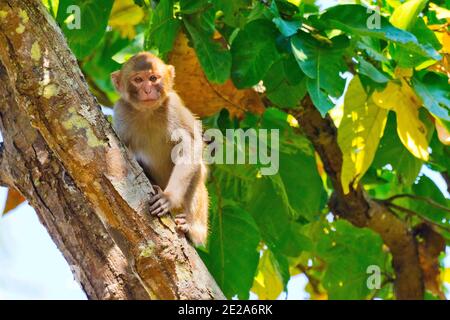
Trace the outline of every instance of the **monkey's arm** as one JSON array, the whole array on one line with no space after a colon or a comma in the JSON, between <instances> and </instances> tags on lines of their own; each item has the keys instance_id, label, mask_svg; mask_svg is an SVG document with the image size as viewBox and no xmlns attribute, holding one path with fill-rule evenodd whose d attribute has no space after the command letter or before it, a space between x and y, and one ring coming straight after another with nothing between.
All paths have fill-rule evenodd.
<instances>
[{"instance_id":1,"label":"monkey's arm","mask_svg":"<svg viewBox=\"0 0 450 320\"><path fill-rule=\"evenodd\" d=\"M188 190L192 185L193 181L200 175L201 169L201 164L177 164L174 168L170 178L167 186L164 192L169 199L171 203L171 209L180 209L183 207L185 196Z\"/></svg>"}]
</instances>

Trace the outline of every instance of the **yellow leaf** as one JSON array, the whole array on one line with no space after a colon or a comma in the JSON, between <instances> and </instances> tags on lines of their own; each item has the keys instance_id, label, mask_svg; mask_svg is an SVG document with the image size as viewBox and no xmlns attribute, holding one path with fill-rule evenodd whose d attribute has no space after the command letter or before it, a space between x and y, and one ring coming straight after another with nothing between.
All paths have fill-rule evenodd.
<instances>
[{"instance_id":1,"label":"yellow leaf","mask_svg":"<svg viewBox=\"0 0 450 320\"><path fill-rule=\"evenodd\" d=\"M299 6L301 2L301 0L288 0L288 2L289 2L295 5L295 6Z\"/></svg>"},{"instance_id":2,"label":"yellow leaf","mask_svg":"<svg viewBox=\"0 0 450 320\"><path fill-rule=\"evenodd\" d=\"M14 209L26 200L17 190L13 188L9 188L7 193L7 197L5 205L3 212L3 214L5 214L13 210Z\"/></svg>"},{"instance_id":3,"label":"yellow leaf","mask_svg":"<svg viewBox=\"0 0 450 320\"><path fill-rule=\"evenodd\" d=\"M42 0L42 2L46 7L49 11L50 13L54 14L55 19L57 14L59 4L59 0Z\"/></svg>"},{"instance_id":4,"label":"yellow leaf","mask_svg":"<svg viewBox=\"0 0 450 320\"><path fill-rule=\"evenodd\" d=\"M258 272L253 284L251 291L258 295L259 300L274 300L280 295L284 288L282 278L280 274L274 264L274 259L273 255L270 250L266 250L260 259L258 267Z\"/></svg>"},{"instance_id":5,"label":"yellow leaf","mask_svg":"<svg viewBox=\"0 0 450 320\"><path fill-rule=\"evenodd\" d=\"M127 37L131 39L135 37L136 33L134 27L141 22L144 16L144 12L142 8L135 4L133 0L117 0L114 2L109 21L110 27L119 31L122 37Z\"/></svg>"},{"instance_id":6,"label":"yellow leaf","mask_svg":"<svg viewBox=\"0 0 450 320\"><path fill-rule=\"evenodd\" d=\"M299 128L299 124L297 119L293 116L292 115L288 115L287 120L287 121L290 126L295 128Z\"/></svg>"},{"instance_id":7,"label":"yellow leaf","mask_svg":"<svg viewBox=\"0 0 450 320\"><path fill-rule=\"evenodd\" d=\"M343 163L341 175L341 181L345 195L349 192L349 185L356 186L371 164L374 158L380 139L383 134L387 119L388 111L383 108L379 108L367 95L358 76L355 76L352 80L345 96L344 103L344 114L338 130L338 142L343 154Z\"/></svg>"},{"instance_id":8,"label":"yellow leaf","mask_svg":"<svg viewBox=\"0 0 450 320\"><path fill-rule=\"evenodd\" d=\"M447 268L441 273L442 281L448 284L450 284L450 268Z\"/></svg>"},{"instance_id":9,"label":"yellow leaf","mask_svg":"<svg viewBox=\"0 0 450 320\"><path fill-rule=\"evenodd\" d=\"M395 111L397 118L397 132L400 139L406 148L416 157L427 162L429 158L428 145L427 130L425 126L419 118L419 109L422 103L408 83L403 79L399 81L390 81L385 89L380 92L375 92L372 96L373 100L379 107Z\"/></svg>"},{"instance_id":10,"label":"yellow leaf","mask_svg":"<svg viewBox=\"0 0 450 320\"><path fill-rule=\"evenodd\" d=\"M442 25L435 25L429 26L430 30L434 30L434 33L441 44L442 48L440 51L442 58L440 61L435 62L429 69L429 70L445 74L449 79L449 85L450 83L450 31L448 30L447 23ZM450 17L448 20L450 21Z\"/></svg>"},{"instance_id":11,"label":"yellow leaf","mask_svg":"<svg viewBox=\"0 0 450 320\"><path fill-rule=\"evenodd\" d=\"M391 7L396 8L402 5L402 2L399 0L387 0L387 2Z\"/></svg>"},{"instance_id":12,"label":"yellow leaf","mask_svg":"<svg viewBox=\"0 0 450 320\"><path fill-rule=\"evenodd\" d=\"M338 104L333 108L329 111L329 114L334 123L337 128L340 126L344 112L344 107L343 102L342 104Z\"/></svg>"},{"instance_id":13,"label":"yellow leaf","mask_svg":"<svg viewBox=\"0 0 450 320\"><path fill-rule=\"evenodd\" d=\"M428 1L429 0L410 0L395 9L389 21L397 28L406 30L410 29L415 22L419 14L423 9Z\"/></svg>"}]
</instances>

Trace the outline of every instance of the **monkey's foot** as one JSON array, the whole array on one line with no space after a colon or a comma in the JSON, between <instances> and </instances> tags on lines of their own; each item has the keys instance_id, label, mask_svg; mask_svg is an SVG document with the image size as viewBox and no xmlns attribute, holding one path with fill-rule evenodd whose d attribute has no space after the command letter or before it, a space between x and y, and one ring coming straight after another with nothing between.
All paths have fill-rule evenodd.
<instances>
[{"instance_id":1,"label":"monkey's foot","mask_svg":"<svg viewBox=\"0 0 450 320\"><path fill-rule=\"evenodd\" d=\"M153 187L155 188L156 193L152 198L150 202L150 206L149 210L150 214L159 216L160 217L164 215L169 213L170 209L170 201L159 186L154 185Z\"/></svg>"},{"instance_id":2,"label":"monkey's foot","mask_svg":"<svg viewBox=\"0 0 450 320\"><path fill-rule=\"evenodd\" d=\"M184 214L180 214L175 217L175 221L177 225L177 230L181 232L186 233L189 231L189 226L186 219L186 215Z\"/></svg>"}]
</instances>

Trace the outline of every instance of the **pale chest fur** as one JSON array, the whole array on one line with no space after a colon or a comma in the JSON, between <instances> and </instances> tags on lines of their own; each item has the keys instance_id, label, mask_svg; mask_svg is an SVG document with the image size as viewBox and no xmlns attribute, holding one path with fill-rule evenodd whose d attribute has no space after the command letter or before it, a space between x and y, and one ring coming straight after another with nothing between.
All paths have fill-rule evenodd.
<instances>
[{"instance_id":1,"label":"pale chest fur","mask_svg":"<svg viewBox=\"0 0 450 320\"><path fill-rule=\"evenodd\" d=\"M171 134L174 124L169 120L168 113L158 111L143 113L145 112L135 112L126 108L126 106L119 106L115 108L115 124L116 130L121 139L132 152L136 159L144 168L147 175L150 175L153 181L163 188L165 188L169 180L174 165L171 158L171 154L174 144L171 140Z\"/></svg>"}]
</instances>

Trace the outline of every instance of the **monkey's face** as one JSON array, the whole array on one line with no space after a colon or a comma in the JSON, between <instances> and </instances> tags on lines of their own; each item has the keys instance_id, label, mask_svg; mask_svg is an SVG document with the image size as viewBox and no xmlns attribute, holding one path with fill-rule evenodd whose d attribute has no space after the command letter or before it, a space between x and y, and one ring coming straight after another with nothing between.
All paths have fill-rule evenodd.
<instances>
[{"instance_id":1,"label":"monkey's face","mask_svg":"<svg viewBox=\"0 0 450 320\"><path fill-rule=\"evenodd\" d=\"M172 90L174 75L174 71L173 66L167 65L158 58L149 53L140 53L131 58L123 67L121 71L114 72L111 76L114 84L121 97L128 102L134 107L140 110L145 110L158 108L162 106L167 97L167 93Z\"/></svg>"},{"instance_id":2,"label":"monkey's face","mask_svg":"<svg viewBox=\"0 0 450 320\"><path fill-rule=\"evenodd\" d=\"M160 100L164 92L163 81L162 77L156 73L151 70L146 70L148 71L143 71L131 73L128 82L128 87L129 99L140 104L148 104L150 105L159 100Z\"/></svg>"}]
</instances>

